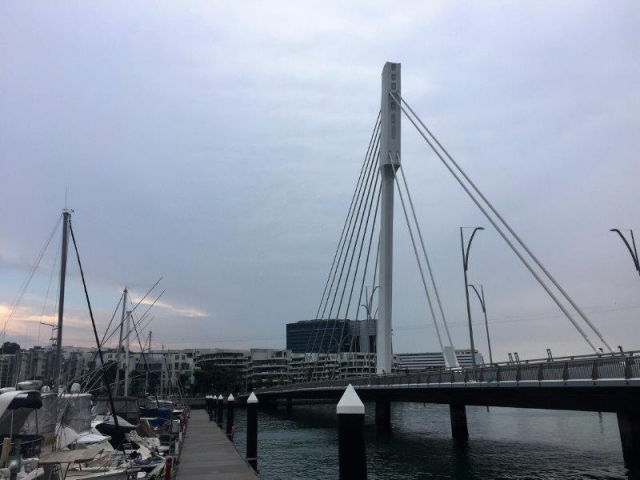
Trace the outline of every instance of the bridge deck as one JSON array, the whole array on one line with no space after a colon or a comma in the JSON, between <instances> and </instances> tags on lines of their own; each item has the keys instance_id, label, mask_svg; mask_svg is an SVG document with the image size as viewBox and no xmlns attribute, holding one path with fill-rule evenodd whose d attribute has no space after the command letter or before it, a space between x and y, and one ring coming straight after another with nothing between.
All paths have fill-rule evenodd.
<instances>
[{"instance_id":1,"label":"bridge deck","mask_svg":"<svg viewBox=\"0 0 640 480\"><path fill-rule=\"evenodd\" d=\"M218 480L256 480L258 477L253 470L244 460L233 445L227 438L225 434L214 422L210 422L206 410L192 410L187 433L180 459L180 463L177 473L178 480L197 480L214 478Z\"/></svg>"}]
</instances>

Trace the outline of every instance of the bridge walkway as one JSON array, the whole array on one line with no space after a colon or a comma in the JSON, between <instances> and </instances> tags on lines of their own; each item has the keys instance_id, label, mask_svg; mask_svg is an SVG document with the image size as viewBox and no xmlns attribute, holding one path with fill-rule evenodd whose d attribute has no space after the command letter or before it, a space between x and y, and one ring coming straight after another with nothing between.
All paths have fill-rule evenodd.
<instances>
[{"instance_id":1,"label":"bridge walkway","mask_svg":"<svg viewBox=\"0 0 640 480\"><path fill-rule=\"evenodd\" d=\"M180 462L176 476L177 480L201 480L213 478L217 480L255 480L259 477L245 461L232 443L227 439L226 435L215 423L209 421L207 412L203 410L192 410L186 435L180 456Z\"/></svg>"}]
</instances>

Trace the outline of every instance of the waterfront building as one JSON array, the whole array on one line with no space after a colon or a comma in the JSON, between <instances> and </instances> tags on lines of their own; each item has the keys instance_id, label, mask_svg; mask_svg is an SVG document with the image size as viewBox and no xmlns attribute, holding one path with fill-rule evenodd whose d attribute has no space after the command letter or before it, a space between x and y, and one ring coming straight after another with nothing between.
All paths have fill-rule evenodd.
<instances>
[{"instance_id":1,"label":"waterfront building","mask_svg":"<svg viewBox=\"0 0 640 480\"><path fill-rule=\"evenodd\" d=\"M273 349L255 348L247 350L214 348L210 349L187 349L160 351L131 352L128 367L125 363L124 354L120 355L120 381L123 386L125 368L129 368L130 394L137 395L152 391L167 392L179 383L186 393L191 392L196 380L194 372L206 365L220 368L228 378L232 378L238 389L250 389L296 382L351 378L373 375L376 370L376 352L344 351L331 353L323 352L296 353L290 349ZM55 352L51 347L36 347L14 354L0 355L0 387L13 386L19 381L30 379L51 382L50 371ZM74 347L62 347L61 383L80 381L101 365L95 348ZM403 371L424 371L446 367L442 352L394 354L392 372ZM343 325L350 330L350 334L357 331L355 346L363 347L358 338L367 338L370 342L375 325L374 321L350 322ZM461 367L471 367L471 350L463 349L454 351ZM118 349L105 349L103 353L105 364L117 364ZM100 386L102 379L96 375L90 385ZM476 352L476 364L484 364L482 355ZM366 326L363 333L362 323Z\"/></svg>"},{"instance_id":2,"label":"waterfront building","mask_svg":"<svg viewBox=\"0 0 640 480\"><path fill-rule=\"evenodd\" d=\"M420 353L404 353L396 355L397 361L397 369L404 371L423 371L433 369L438 369L445 368L445 360L442 352L424 352ZM454 351L460 367L467 368L472 368L472 362L471 351L462 349ZM481 366L484 362L482 355L476 351L476 364Z\"/></svg>"},{"instance_id":3,"label":"waterfront building","mask_svg":"<svg viewBox=\"0 0 640 480\"><path fill-rule=\"evenodd\" d=\"M20 361L20 353L14 353L10 354L0 354L0 388L9 387L15 387Z\"/></svg>"},{"instance_id":4,"label":"waterfront building","mask_svg":"<svg viewBox=\"0 0 640 480\"><path fill-rule=\"evenodd\" d=\"M292 379L292 375L290 369L292 351L285 349L251 349L249 362L247 363L246 378L247 385L249 389L286 384L291 383Z\"/></svg>"}]
</instances>

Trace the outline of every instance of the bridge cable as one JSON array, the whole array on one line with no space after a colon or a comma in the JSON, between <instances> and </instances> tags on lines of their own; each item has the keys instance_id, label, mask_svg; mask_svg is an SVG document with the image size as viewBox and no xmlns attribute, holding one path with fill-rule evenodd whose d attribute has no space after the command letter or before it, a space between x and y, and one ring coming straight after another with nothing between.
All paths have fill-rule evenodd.
<instances>
[{"instance_id":1,"label":"bridge cable","mask_svg":"<svg viewBox=\"0 0 640 480\"><path fill-rule=\"evenodd\" d=\"M371 182L374 176L373 173L377 170L374 165L375 153L371 156L371 160L366 179L363 185L365 186L365 190L360 193L353 211L350 224L348 230L348 245L345 241L343 245L343 251L346 244L347 246L346 255L340 257L343 261L335 292L327 318L329 319L332 317L333 311L337 297L337 293L342 282L342 279L348 256L351 251L351 246L353 242L354 234L359 220L361 220L360 215L363 203L368 194L371 187ZM378 151L379 141L376 141L376 145L374 153ZM323 311L323 317L325 312L326 308ZM339 309L341 308L341 304L339 304ZM353 252L351 258L353 258Z\"/></svg>"},{"instance_id":2,"label":"bridge cable","mask_svg":"<svg viewBox=\"0 0 640 480\"><path fill-rule=\"evenodd\" d=\"M443 356L446 359L445 351L439 327L436 318L431 297L426 281L422 265L411 226L400 184L396 175L394 175L394 179L398 188L398 192L407 226L412 244L415 256L419 269L422 282L427 299L429 308L431 314L437 337Z\"/></svg>"},{"instance_id":3,"label":"bridge cable","mask_svg":"<svg viewBox=\"0 0 640 480\"><path fill-rule=\"evenodd\" d=\"M407 112L400 101L397 102L405 115L415 127L418 132L428 144L441 161L454 177L472 200L481 211L512 250L523 263L538 282L563 312L593 350L597 353L597 349L586 334L567 310L531 266L508 238L492 217L488 213L465 184L464 184L460 178L453 170L433 144L421 130L413 119ZM611 352L612 350L608 343L599 335ZM407 102L402 100L405 104Z\"/></svg>"},{"instance_id":4,"label":"bridge cable","mask_svg":"<svg viewBox=\"0 0 640 480\"><path fill-rule=\"evenodd\" d=\"M338 346L343 345L344 337L344 333L349 312L351 305L360 265L366 237L369 229L369 224L373 207L375 192L380 190L377 187L380 177L379 170L377 170L373 187L369 192L368 209L365 222L357 258L356 263L356 267L352 279L351 286L344 316L345 320L343 323ZM347 284L345 280L345 283L342 294L344 296ZM358 230L358 236L362 225L362 220ZM335 331L332 331L332 338L335 333ZM350 263L349 269L351 269L351 265ZM332 340L329 341L330 345ZM338 313L340 310L339 306Z\"/></svg>"},{"instance_id":5,"label":"bridge cable","mask_svg":"<svg viewBox=\"0 0 640 480\"><path fill-rule=\"evenodd\" d=\"M368 167L371 149L375 139L378 137L380 125L380 112L376 121L360 173L343 227L334 257L323 293L321 301L316 314L316 320L324 319L324 315L330 294L332 290L337 270L337 265L340 261L346 238L347 227L353 214L355 202L364 181L364 175ZM317 326L313 342L312 351L315 347L320 326ZM310 335L305 350L309 351L309 344L311 337ZM325 306L321 318L320 312L323 302ZM337 256L340 252L340 258ZM329 291L326 290L329 285Z\"/></svg>"},{"instance_id":6,"label":"bridge cable","mask_svg":"<svg viewBox=\"0 0 640 480\"><path fill-rule=\"evenodd\" d=\"M344 316L346 322L343 322L342 331L344 331L351 301L356 278L365 238L371 213L374 196L380 175L377 168L371 171L375 172L372 178L374 182L372 187L367 190L366 197L365 212L367 209L365 228L360 245L359 253L356 264L356 269L353 275L353 279L349 297ZM337 315L339 317L343 302L356 251L358 244L358 240L363 224L365 213L364 211L361 217L358 210L359 219L358 230L356 236L356 241L353 248L349 262L349 266L347 272L341 295L340 302L338 306ZM330 348L336 330L332 330L332 334L328 344ZM378 150L379 143L375 149ZM363 202L365 201L363 197ZM362 207L362 202L360 206Z\"/></svg>"},{"instance_id":7,"label":"bridge cable","mask_svg":"<svg viewBox=\"0 0 640 480\"><path fill-rule=\"evenodd\" d=\"M373 188L370 193L371 197L365 223L365 228L363 232L362 239L360 243L360 249L358 254L358 258L356 262L356 269L354 273L354 283L351 288L348 300L345 315L347 319L350 308L352 300L355 281L359 268L362 252L364 246L364 242L368 228L371 215L371 211L375 209L373 208L374 200L373 194L377 191L378 193L378 199L380 195L380 189L376 187L380 178L379 171L375 178L375 182ZM378 209L376 205L375 211L377 217L377 211ZM375 223L375 216L374 218L374 225Z\"/></svg>"},{"instance_id":8,"label":"bridge cable","mask_svg":"<svg viewBox=\"0 0 640 480\"><path fill-rule=\"evenodd\" d=\"M349 239L347 243L345 238L339 260L343 259L340 273L327 318L327 323L324 329L320 345L320 353L322 353L322 347L325 343L328 328L330 323L340 287L343 279L348 256L350 256L349 267L347 271L347 276L344 281L344 286L336 317L339 315L354 256L357 243L357 238L352 251L353 240L357 225L362 225L362 219L360 213L365 200L369 195L371 189L372 181L376 176L377 170L375 167L375 161L379 146L379 133L376 138L374 151L369 153L371 154L366 179L362 184L366 188L358 196L352 214L350 224L347 230ZM327 345L327 351L326 353L330 355L332 336ZM332 332L336 330L338 318L334 318ZM344 256L343 255L345 245L348 247ZM326 309L326 305L323 311L323 320ZM337 268L333 275L337 274Z\"/></svg>"},{"instance_id":9,"label":"bridge cable","mask_svg":"<svg viewBox=\"0 0 640 480\"><path fill-rule=\"evenodd\" d=\"M448 340L451 347L454 348L448 325L435 280L429 259L425 246L425 244L417 218L414 206L407 182L402 168L399 168L405 188L416 228L420 241L422 250L433 287L439 309L443 322ZM457 363L457 357L453 356Z\"/></svg>"},{"instance_id":10,"label":"bridge cable","mask_svg":"<svg viewBox=\"0 0 640 480\"><path fill-rule=\"evenodd\" d=\"M338 243L338 247L345 231L348 217L355 199L357 190L363 175L367 161L368 154L371 147L376 136L376 132L379 127L381 113L379 112L371 137L367 153L363 162L356 186L353 193L348 213L344 223L342 232ZM316 315L316 319L319 318L320 311L329 283L338 252L338 248L336 248L329 275L328 275L322 296Z\"/></svg>"},{"instance_id":11,"label":"bridge cable","mask_svg":"<svg viewBox=\"0 0 640 480\"><path fill-rule=\"evenodd\" d=\"M610 351L613 352L612 348L604 338L597 327L593 324L584 312L574 301L533 253L529 248L506 221L493 205L484 195L459 165L426 126L405 100L400 97L401 102L405 103L408 108L425 130L445 154L457 169L464 177L483 200L486 204L529 255L567 300Z\"/></svg>"},{"instance_id":12,"label":"bridge cable","mask_svg":"<svg viewBox=\"0 0 640 480\"><path fill-rule=\"evenodd\" d=\"M362 196L362 189L366 182L366 178L370 175L371 170L373 167L372 146L378 143L379 137L379 129L380 125L378 121L374 133L375 135L365 158L363 175L359 180L359 184L355 192L354 198L349 210L340 244L337 252L337 262L335 262L329 289L325 298L322 314L317 317L321 320L326 319L325 315L334 286L338 270L338 266L341 262L344 269L343 255L345 254L344 250L347 243L347 238L354 222L356 208L359 203ZM313 350L315 350L318 335L322 328L318 326L314 339ZM334 294L334 303L338 287L337 285ZM326 326L323 333L326 333ZM319 348L322 350L322 343ZM330 311L329 316L333 313Z\"/></svg>"},{"instance_id":13,"label":"bridge cable","mask_svg":"<svg viewBox=\"0 0 640 480\"><path fill-rule=\"evenodd\" d=\"M376 285L378 270L378 266L380 251L380 232L378 228L377 244L375 250L376 254L373 268L372 291L370 297L367 293L367 305L369 309L369 315L371 319L375 319L378 309L376 309L372 315L371 312L373 305L373 299L375 291L378 287ZM377 217L380 203L381 189L378 192L374 222L371 233L369 246L366 263L366 268L368 267L369 259L369 255L371 250L373 237L377 221ZM366 279L366 275L363 276L360 293L360 303L362 300L362 296L365 288L364 286ZM368 369L369 369L368 373L375 373L375 362L373 365L369 365ZM350 347L350 353L353 349L353 337ZM367 360L371 360L370 354L375 353L370 351ZM356 316L356 323L358 320L359 310ZM367 341L369 340L367 334Z\"/></svg>"},{"instance_id":14,"label":"bridge cable","mask_svg":"<svg viewBox=\"0 0 640 480\"><path fill-rule=\"evenodd\" d=\"M370 256L373 243L373 236L376 230L377 221L380 202L381 188L378 188L378 192L372 225L368 244L367 253L364 264L364 270L362 275L362 279L360 287L360 292L358 298L358 309L356 310L355 327L357 329L361 344L362 346L362 337L360 334L359 313L363 294L365 290L365 284L370 260ZM367 321L372 318L370 313L371 305L369 305L369 298L366 299L368 311ZM349 353L352 354L355 335L352 334L350 344ZM372 297L375 290L375 280L377 265L377 257L376 260L374 274ZM368 335L367 333L366 341L368 341Z\"/></svg>"}]
</instances>

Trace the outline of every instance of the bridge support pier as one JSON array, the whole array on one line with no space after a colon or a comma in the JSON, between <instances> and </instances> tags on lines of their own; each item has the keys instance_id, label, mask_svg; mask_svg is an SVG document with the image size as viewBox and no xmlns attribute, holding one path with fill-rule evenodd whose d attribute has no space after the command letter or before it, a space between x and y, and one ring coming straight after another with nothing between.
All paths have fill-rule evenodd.
<instances>
[{"instance_id":1,"label":"bridge support pier","mask_svg":"<svg viewBox=\"0 0 640 480\"><path fill-rule=\"evenodd\" d=\"M628 411L617 412L617 416L623 453L623 457L627 467L640 468L640 410L632 410Z\"/></svg>"},{"instance_id":2,"label":"bridge support pier","mask_svg":"<svg viewBox=\"0 0 640 480\"><path fill-rule=\"evenodd\" d=\"M467 440L469 436L467 424L466 409L465 405L460 403L453 403L449 405L450 409L450 415L452 431L452 435L455 440Z\"/></svg>"},{"instance_id":3,"label":"bridge support pier","mask_svg":"<svg viewBox=\"0 0 640 480\"><path fill-rule=\"evenodd\" d=\"M292 400L291 398L287 398L286 401L286 411L287 413L291 413L292 411Z\"/></svg>"},{"instance_id":4,"label":"bridge support pier","mask_svg":"<svg viewBox=\"0 0 640 480\"><path fill-rule=\"evenodd\" d=\"M382 399L376 401L375 416L375 421L376 425L383 426L391 426L391 407L390 409L391 401Z\"/></svg>"}]
</instances>

